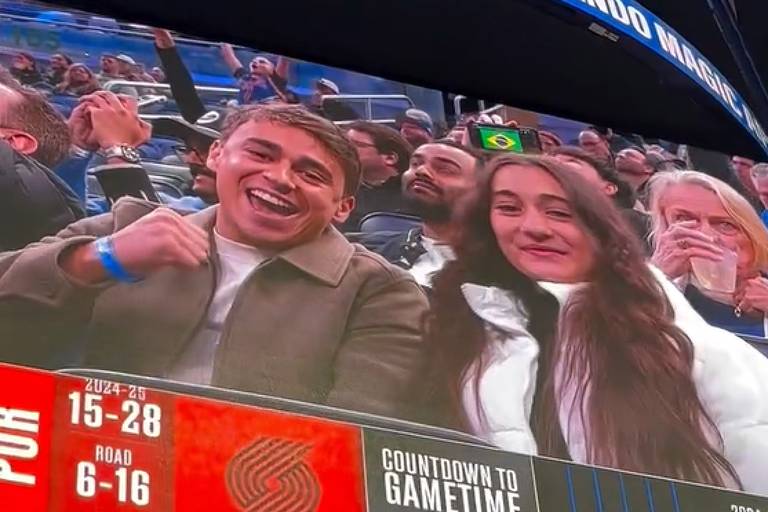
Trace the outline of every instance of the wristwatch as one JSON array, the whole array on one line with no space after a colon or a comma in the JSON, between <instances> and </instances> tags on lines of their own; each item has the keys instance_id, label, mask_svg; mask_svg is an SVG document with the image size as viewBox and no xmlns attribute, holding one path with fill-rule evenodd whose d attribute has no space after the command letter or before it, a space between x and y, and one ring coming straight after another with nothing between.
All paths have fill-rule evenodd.
<instances>
[{"instance_id":1,"label":"wristwatch","mask_svg":"<svg viewBox=\"0 0 768 512\"><path fill-rule=\"evenodd\" d=\"M124 144L119 145L115 145L99 151L100 155L105 158L119 158L131 164L137 164L142 160L139 151L134 147Z\"/></svg>"}]
</instances>

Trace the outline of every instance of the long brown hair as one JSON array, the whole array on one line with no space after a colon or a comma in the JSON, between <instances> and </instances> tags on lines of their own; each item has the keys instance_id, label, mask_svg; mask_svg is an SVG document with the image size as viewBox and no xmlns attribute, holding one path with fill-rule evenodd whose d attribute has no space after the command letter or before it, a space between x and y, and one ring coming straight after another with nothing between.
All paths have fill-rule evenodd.
<instances>
[{"instance_id":1,"label":"long brown hair","mask_svg":"<svg viewBox=\"0 0 768 512\"><path fill-rule=\"evenodd\" d=\"M641 248L612 202L578 175L562 168L560 164L548 158L524 156L502 156L492 161L481 175L474 196L469 198L458 220L459 235L455 243L457 260L446 266L433 283L433 309L427 321L427 339L435 353L435 362L450 391L455 413L462 414L461 391L467 378L474 378L477 393L487 339L482 322L469 308L462 295L460 285L468 282L510 290L528 313L528 329L541 346L531 425L540 454L567 459L568 455L558 415L559 403L555 381L556 368L561 369L562 388L576 389L572 411L581 415L586 431L587 463L723 486L726 479L739 481L734 469L722 454L722 438L698 397L692 377L694 350L690 339L674 323L674 312L663 290L645 262ZM595 263L588 284L574 292L561 312L555 299L507 261L500 249L490 223L492 180L500 168L515 165L534 166L548 173L562 186L577 222L593 241Z\"/></svg>"}]
</instances>

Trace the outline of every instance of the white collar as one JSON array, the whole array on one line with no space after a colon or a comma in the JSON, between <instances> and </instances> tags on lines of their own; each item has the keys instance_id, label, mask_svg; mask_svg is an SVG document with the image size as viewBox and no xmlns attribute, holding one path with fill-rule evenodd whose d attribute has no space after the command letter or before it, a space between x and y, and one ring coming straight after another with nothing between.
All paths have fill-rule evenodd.
<instances>
[{"instance_id":1,"label":"white collar","mask_svg":"<svg viewBox=\"0 0 768 512\"><path fill-rule=\"evenodd\" d=\"M485 286L472 283L464 283L460 287L468 305L478 317L506 332L515 333L525 331L528 318L528 314L521 302L510 291L494 286ZM558 283L542 281L538 283L542 288L554 296L562 307L573 292L587 283Z\"/></svg>"}]
</instances>

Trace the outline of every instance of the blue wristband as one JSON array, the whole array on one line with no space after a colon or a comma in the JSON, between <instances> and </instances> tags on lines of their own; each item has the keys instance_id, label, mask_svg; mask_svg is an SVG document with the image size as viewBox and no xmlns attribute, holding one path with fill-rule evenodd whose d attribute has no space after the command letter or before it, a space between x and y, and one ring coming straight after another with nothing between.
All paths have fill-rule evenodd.
<instances>
[{"instance_id":1,"label":"blue wristband","mask_svg":"<svg viewBox=\"0 0 768 512\"><path fill-rule=\"evenodd\" d=\"M114 248L111 237L104 237L96 240L95 243L96 252L100 262L110 277L117 281L125 283L133 283L140 280L128 272L117 259L114 253Z\"/></svg>"}]
</instances>

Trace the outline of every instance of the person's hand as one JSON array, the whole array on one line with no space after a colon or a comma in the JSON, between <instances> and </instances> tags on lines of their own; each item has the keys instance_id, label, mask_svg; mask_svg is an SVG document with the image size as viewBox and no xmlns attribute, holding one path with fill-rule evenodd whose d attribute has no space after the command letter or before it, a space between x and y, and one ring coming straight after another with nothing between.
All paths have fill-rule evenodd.
<instances>
[{"instance_id":1,"label":"person's hand","mask_svg":"<svg viewBox=\"0 0 768 512\"><path fill-rule=\"evenodd\" d=\"M691 270L690 258L695 257L715 261L722 261L724 255L723 250L716 244L712 238L697 230L691 228L695 225L693 221L685 221L671 225L664 233L662 233L657 241L656 248L651 258L651 262L661 270L669 279L675 279L688 274Z\"/></svg>"},{"instance_id":2,"label":"person's hand","mask_svg":"<svg viewBox=\"0 0 768 512\"><path fill-rule=\"evenodd\" d=\"M195 270L207 261L209 246L208 235L203 229L190 223L177 213L167 208L160 208L111 235L115 258L127 272L141 279L167 267ZM107 280L108 276L97 256L93 242L77 247L63 255L59 263L66 274L78 282L93 284Z\"/></svg>"},{"instance_id":3,"label":"person's hand","mask_svg":"<svg viewBox=\"0 0 768 512\"><path fill-rule=\"evenodd\" d=\"M159 208L112 235L112 239L116 258L130 274L141 276L146 276L165 267L176 267L194 270L207 260L209 248L208 234L203 229L190 223L177 213L167 208Z\"/></svg>"},{"instance_id":4,"label":"person's hand","mask_svg":"<svg viewBox=\"0 0 768 512\"><path fill-rule=\"evenodd\" d=\"M171 48L175 46L175 42L169 30L157 28L153 28L152 31L154 35L155 40L155 44L158 48L163 49L167 49Z\"/></svg>"},{"instance_id":5,"label":"person's hand","mask_svg":"<svg viewBox=\"0 0 768 512\"><path fill-rule=\"evenodd\" d=\"M758 276L746 281L734 295L734 302L745 312L768 312L768 279Z\"/></svg>"},{"instance_id":6,"label":"person's hand","mask_svg":"<svg viewBox=\"0 0 768 512\"><path fill-rule=\"evenodd\" d=\"M96 151L99 147L98 141L94 137L90 114L90 105L87 103L79 103L73 110L67 122L69 129L71 139L73 144L78 147L90 151Z\"/></svg>"},{"instance_id":7,"label":"person's hand","mask_svg":"<svg viewBox=\"0 0 768 512\"><path fill-rule=\"evenodd\" d=\"M151 136L151 125L139 118L136 100L129 96L118 96L108 91L99 91L93 94L83 97L82 102L88 105L94 139L100 149L106 149L113 146L123 144L135 147L145 143Z\"/></svg>"},{"instance_id":8,"label":"person's hand","mask_svg":"<svg viewBox=\"0 0 768 512\"><path fill-rule=\"evenodd\" d=\"M228 43L221 43L220 46L221 51L223 55L227 56L231 55L235 55L235 53L234 49L232 45Z\"/></svg>"}]
</instances>

